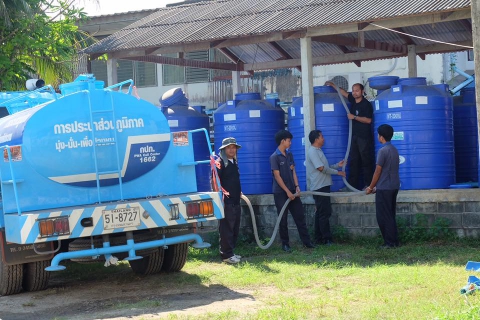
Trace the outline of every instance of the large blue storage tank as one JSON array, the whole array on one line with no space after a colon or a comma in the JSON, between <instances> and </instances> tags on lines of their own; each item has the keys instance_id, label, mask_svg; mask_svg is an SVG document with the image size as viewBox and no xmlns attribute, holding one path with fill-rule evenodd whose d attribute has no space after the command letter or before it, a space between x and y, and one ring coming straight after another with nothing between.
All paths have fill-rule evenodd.
<instances>
[{"instance_id":1,"label":"large blue storage tank","mask_svg":"<svg viewBox=\"0 0 480 320\"><path fill-rule=\"evenodd\" d=\"M159 108L148 102L124 93L96 88L94 78L89 78L85 90L80 90L38 106L30 108L0 119L0 134L4 160L0 162L0 173L2 181L2 205L5 213L84 205L127 199L143 198L147 195L178 194L196 191L195 167L180 165L185 162L193 162L193 147L184 143L187 136L175 144L167 120ZM9 161L7 145L13 161Z\"/></svg>"},{"instance_id":2,"label":"large blue storage tank","mask_svg":"<svg viewBox=\"0 0 480 320\"><path fill-rule=\"evenodd\" d=\"M288 110L288 130L292 133L293 137L292 143L289 150L293 153L296 164L296 172L299 184L301 190L305 191L307 186L306 178L305 155L305 146L304 127L303 104L302 97L292 97L292 103Z\"/></svg>"},{"instance_id":3,"label":"large blue storage tank","mask_svg":"<svg viewBox=\"0 0 480 320\"><path fill-rule=\"evenodd\" d=\"M181 88L174 88L164 93L160 101L163 112L167 119L172 132L187 131L197 129L206 129L209 133L209 117L203 112L204 108L203 106L188 107L188 100ZM209 142L204 132L197 132L192 134L194 152L196 161L208 160L210 156L208 146ZM200 164L195 166L197 182L197 189L202 192L207 191L211 191L211 185L210 181L211 169L209 164Z\"/></svg>"},{"instance_id":4,"label":"large blue storage tank","mask_svg":"<svg viewBox=\"0 0 480 320\"><path fill-rule=\"evenodd\" d=\"M454 111L453 115L454 119L455 158L456 166L456 183L469 182L478 182L478 159L479 153L477 125L476 99L475 92L475 87L467 87L460 90L460 97L454 97Z\"/></svg>"},{"instance_id":5,"label":"large blue storage tank","mask_svg":"<svg viewBox=\"0 0 480 320\"><path fill-rule=\"evenodd\" d=\"M330 86L314 86L315 128L322 131L325 138L325 145L321 148L331 165L336 163L344 158L348 144L348 129L349 124L346 112L341 100L336 90ZM300 159L301 163L297 160L297 175L303 179L301 183L303 183L302 190L306 190L306 184L305 149L305 139L309 138L304 136L303 109L303 99L300 98L293 101L289 113L289 129L293 132L300 134L294 137L291 147L296 159ZM344 184L340 176L335 175L331 177L333 184L330 191L337 191L342 188ZM348 108L350 103L345 99ZM299 162L302 166L298 165Z\"/></svg>"},{"instance_id":6,"label":"large blue storage tank","mask_svg":"<svg viewBox=\"0 0 480 320\"><path fill-rule=\"evenodd\" d=\"M218 151L223 139L229 137L234 137L242 147L238 154L239 165L243 194L268 194L272 192L272 175L269 160L270 155L276 150L277 146L274 139L275 133L284 128L285 112L279 107L274 106L269 102L262 100L259 93L242 93L235 95L235 100L229 101L217 109L214 113L214 138L215 150Z\"/></svg>"},{"instance_id":7,"label":"large blue storage tank","mask_svg":"<svg viewBox=\"0 0 480 320\"><path fill-rule=\"evenodd\" d=\"M390 89L383 92L375 99L374 122L375 132L380 124L390 124L395 130L392 142L398 149L400 157L400 171L401 189L405 190L426 189L436 189L447 188L455 182L455 163L453 125L453 107L452 98L448 91L448 86L444 85L426 86L426 78L412 78L410 79L400 79L397 85L393 85ZM381 144L377 141L375 146L376 152L381 148Z\"/></svg>"}]
</instances>

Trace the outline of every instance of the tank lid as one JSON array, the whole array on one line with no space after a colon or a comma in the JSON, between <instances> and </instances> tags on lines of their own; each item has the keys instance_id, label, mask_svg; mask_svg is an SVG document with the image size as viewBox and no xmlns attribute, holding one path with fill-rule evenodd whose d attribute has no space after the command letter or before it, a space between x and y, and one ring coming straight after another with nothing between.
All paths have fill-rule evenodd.
<instances>
[{"instance_id":1,"label":"tank lid","mask_svg":"<svg viewBox=\"0 0 480 320\"><path fill-rule=\"evenodd\" d=\"M235 94L235 100L241 100L239 101L246 100L261 100L261 98L260 93L256 92L251 92L253 93L239 93Z\"/></svg>"},{"instance_id":2,"label":"tank lid","mask_svg":"<svg viewBox=\"0 0 480 320\"><path fill-rule=\"evenodd\" d=\"M401 85L408 85L412 86L417 85L427 85L426 78L424 77L413 77L411 78L401 78L398 80L398 84Z\"/></svg>"},{"instance_id":3,"label":"tank lid","mask_svg":"<svg viewBox=\"0 0 480 320\"><path fill-rule=\"evenodd\" d=\"M314 85L313 90L315 94L320 93L334 93L337 91L331 86L315 86Z\"/></svg>"},{"instance_id":4,"label":"tank lid","mask_svg":"<svg viewBox=\"0 0 480 320\"><path fill-rule=\"evenodd\" d=\"M169 90L165 92L159 100L159 101L161 105L167 107L175 105L188 107L188 102L190 101L186 97L182 89L183 88L177 87L179 88L174 88Z\"/></svg>"},{"instance_id":5,"label":"tank lid","mask_svg":"<svg viewBox=\"0 0 480 320\"><path fill-rule=\"evenodd\" d=\"M374 76L376 77L372 77L368 78L369 86L374 89L381 90L389 89L392 85L396 85L399 79L399 77L395 76Z\"/></svg>"}]
</instances>

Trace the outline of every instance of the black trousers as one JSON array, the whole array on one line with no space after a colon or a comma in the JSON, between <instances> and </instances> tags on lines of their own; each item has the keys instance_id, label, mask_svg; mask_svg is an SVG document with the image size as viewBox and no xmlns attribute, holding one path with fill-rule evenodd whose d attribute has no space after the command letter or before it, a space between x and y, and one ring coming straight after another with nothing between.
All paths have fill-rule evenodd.
<instances>
[{"instance_id":1,"label":"black trousers","mask_svg":"<svg viewBox=\"0 0 480 320\"><path fill-rule=\"evenodd\" d=\"M289 202L289 203L281 219L279 227L279 231L282 245L289 244L288 225L288 211L291 214L297 227L301 240L305 245L311 242L307 227L302 203L300 198L296 197L293 201ZM281 210L288 198L286 192L280 193L274 193L274 199L275 205L277 209L277 214L280 214Z\"/></svg>"},{"instance_id":2,"label":"black trousers","mask_svg":"<svg viewBox=\"0 0 480 320\"><path fill-rule=\"evenodd\" d=\"M374 144L373 140L369 139L364 139L357 136L352 136L351 146L349 156L349 170L348 183L357 189L362 190L364 186L368 186L371 182L373 176L374 170ZM363 170L363 179L364 183L362 186L359 181L361 172Z\"/></svg>"},{"instance_id":3,"label":"black trousers","mask_svg":"<svg viewBox=\"0 0 480 320\"><path fill-rule=\"evenodd\" d=\"M234 251L238 237L239 233L241 213L241 208L240 204L225 204L224 208L225 218L219 220L220 249L220 252L222 259L228 259L234 255Z\"/></svg>"},{"instance_id":4,"label":"black trousers","mask_svg":"<svg viewBox=\"0 0 480 320\"><path fill-rule=\"evenodd\" d=\"M398 190L377 190L375 196L376 216L377 220L385 245L395 246L399 246L398 234L396 220L396 201Z\"/></svg>"},{"instance_id":5,"label":"black trousers","mask_svg":"<svg viewBox=\"0 0 480 320\"><path fill-rule=\"evenodd\" d=\"M323 243L326 241L332 241L332 234L331 234L329 218L330 218L332 213L330 197L317 195L313 195L315 202L316 209L315 214L315 243ZM326 186L316 190L315 191L319 192L330 193L330 186Z\"/></svg>"}]
</instances>

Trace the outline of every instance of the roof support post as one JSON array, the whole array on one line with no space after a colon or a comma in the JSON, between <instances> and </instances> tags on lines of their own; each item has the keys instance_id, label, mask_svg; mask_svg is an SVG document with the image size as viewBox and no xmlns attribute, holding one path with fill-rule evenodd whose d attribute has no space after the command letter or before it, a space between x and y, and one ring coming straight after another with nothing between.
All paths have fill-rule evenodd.
<instances>
[{"instance_id":1,"label":"roof support post","mask_svg":"<svg viewBox=\"0 0 480 320\"><path fill-rule=\"evenodd\" d=\"M408 50L408 76L411 77L417 77L417 66L416 53L416 49L415 45L409 45L407 46Z\"/></svg>"},{"instance_id":2,"label":"roof support post","mask_svg":"<svg viewBox=\"0 0 480 320\"><path fill-rule=\"evenodd\" d=\"M473 47L474 57L474 69L476 75L480 75L480 3L477 1L471 1L471 11L472 29ZM476 76L475 79L476 102L477 123L480 119L480 76ZM480 137L480 125L478 125L478 136ZM480 139L478 140L480 143Z\"/></svg>"},{"instance_id":3,"label":"roof support post","mask_svg":"<svg viewBox=\"0 0 480 320\"><path fill-rule=\"evenodd\" d=\"M240 71L232 71L232 83L233 99L235 99L235 95L238 93L241 93L241 82Z\"/></svg>"},{"instance_id":4,"label":"roof support post","mask_svg":"<svg viewBox=\"0 0 480 320\"><path fill-rule=\"evenodd\" d=\"M312 57L312 50L311 43L312 41L310 37L300 38L301 59L302 81L303 114L304 118L304 135L305 155L310 145L308 139L308 135L311 130L315 129L314 95L313 92L313 80ZM301 137L297 137L298 140Z\"/></svg>"},{"instance_id":5,"label":"roof support post","mask_svg":"<svg viewBox=\"0 0 480 320\"><path fill-rule=\"evenodd\" d=\"M107 62L107 85L110 86L115 84L118 83L117 68L117 59L108 59Z\"/></svg>"}]
</instances>

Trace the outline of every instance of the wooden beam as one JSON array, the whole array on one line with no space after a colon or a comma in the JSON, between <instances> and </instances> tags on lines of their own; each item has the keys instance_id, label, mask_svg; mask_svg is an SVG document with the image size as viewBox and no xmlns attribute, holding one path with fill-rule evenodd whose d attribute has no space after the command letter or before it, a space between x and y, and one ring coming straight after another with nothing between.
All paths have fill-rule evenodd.
<instances>
[{"instance_id":1,"label":"wooden beam","mask_svg":"<svg viewBox=\"0 0 480 320\"><path fill-rule=\"evenodd\" d=\"M361 42L359 39L342 36L335 36L323 36L313 37L312 41L328 43L353 47L360 47ZM406 46L399 45L383 42L365 39L364 40L364 48L369 49L377 50L394 52L399 53L407 53L407 49Z\"/></svg>"},{"instance_id":2,"label":"wooden beam","mask_svg":"<svg viewBox=\"0 0 480 320\"><path fill-rule=\"evenodd\" d=\"M406 54L395 53L391 52L379 51L368 51L364 52L360 52L345 54L339 54L326 56L316 57L312 57L313 65L322 65L342 63L346 63L358 60L368 60L397 57L401 56L405 56ZM251 64L245 64L244 68L247 70L252 70L255 66L255 70L262 70L284 68L292 68L301 63L300 59L293 59L291 60L283 60L259 63Z\"/></svg>"},{"instance_id":3,"label":"wooden beam","mask_svg":"<svg viewBox=\"0 0 480 320\"><path fill-rule=\"evenodd\" d=\"M282 55L283 59L293 59L293 57L284 49L276 42L272 42L268 43L281 55ZM300 71L301 73L301 66L296 66L296 69Z\"/></svg>"},{"instance_id":4,"label":"wooden beam","mask_svg":"<svg viewBox=\"0 0 480 320\"><path fill-rule=\"evenodd\" d=\"M378 20L373 22L384 27L391 28L395 28L430 24L434 24L440 22L454 21L464 19L471 19L471 12L470 8L466 8L454 11L453 11L447 16L441 13L433 13L423 14L405 17L391 18L393 19ZM358 23L352 23L350 24L345 24L313 27L307 29L306 36L311 37L327 35L332 35L348 33L354 33L358 32ZM382 29L370 24L361 31L369 31Z\"/></svg>"},{"instance_id":5,"label":"wooden beam","mask_svg":"<svg viewBox=\"0 0 480 320\"><path fill-rule=\"evenodd\" d=\"M365 48L365 36L364 32L360 31L358 32L357 45L358 47Z\"/></svg>"},{"instance_id":6,"label":"wooden beam","mask_svg":"<svg viewBox=\"0 0 480 320\"><path fill-rule=\"evenodd\" d=\"M278 53L282 56L282 59L292 59L293 57L284 49L276 42L269 42L269 43L275 50Z\"/></svg>"},{"instance_id":7,"label":"wooden beam","mask_svg":"<svg viewBox=\"0 0 480 320\"><path fill-rule=\"evenodd\" d=\"M405 34L401 34L404 33L406 33L404 29L402 28L395 28L392 30L398 31L403 33L397 33L398 36L404 41L406 45L410 45L415 44L412 37L409 36Z\"/></svg>"},{"instance_id":8,"label":"wooden beam","mask_svg":"<svg viewBox=\"0 0 480 320\"><path fill-rule=\"evenodd\" d=\"M240 62L240 63L244 63L244 61L243 61L229 49L227 48L220 48L216 50L218 50L224 54L229 60L236 64Z\"/></svg>"},{"instance_id":9,"label":"wooden beam","mask_svg":"<svg viewBox=\"0 0 480 320\"><path fill-rule=\"evenodd\" d=\"M160 49L162 47L152 47L154 48L149 48L145 50L145 55L149 55L153 54L156 50Z\"/></svg>"},{"instance_id":10,"label":"wooden beam","mask_svg":"<svg viewBox=\"0 0 480 320\"><path fill-rule=\"evenodd\" d=\"M352 51L347 48L346 46L340 45L338 47L342 52L346 54L347 53L353 53L357 51ZM361 61L359 60L354 60L356 61L351 61L356 65L358 66L356 67L361 67Z\"/></svg>"},{"instance_id":11,"label":"wooden beam","mask_svg":"<svg viewBox=\"0 0 480 320\"><path fill-rule=\"evenodd\" d=\"M89 56L90 58L90 60L95 60L104 54L98 53L97 54L93 54Z\"/></svg>"},{"instance_id":12,"label":"wooden beam","mask_svg":"<svg viewBox=\"0 0 480 320\"><path fill-rule=\"evenodd\" d=\"M213 69L221 70L238 71L243 71L244 69L242 63L235 64L215 62L204 61L196 60L191 60L179 58L175 58L159 56L153 55L147 56L129 57L128 60L148 62L163 64L182 66L192 67L196 68Z\"/></svg>"},{"instance_id":13,"label":"wooden beam","mask_svg":"<svg viewBox=\"0 0 480 320\"><path fill-rule=\"evenodd\" d=\"M407 53L401 53L386 51L367 51L333 55L312 58L313 65L322 65L344 63L359 61L363 61L379 59L383 59L407 56ZM251 64L245 64L245 70L257 70L275 69L282 68L291 68L301 63L300 59L292 59L290 60L284 60ZM424 55L430 53L452 52L466 50L468 49L444 44L433 44L431 45L416 45L416 51L417 55ZM472 46L472 41L463 41L456 44L467 46Z\"/></svg>"},{"instance_id":14,"label":"wooden beam","mask_svg":"<svg viewBox=\"0 0 480 320\"><path fill-rule=\"evenodd\" d=\"M225 41L223 38L222 40L218 40L210 42L210 48L214 48L218 46L223 42Z\"/></svg>"},{"instance_id":15,"label":"wooden beam","mask_svg":"<svg viewBox=\"0 0 480 320\"><path fill-rule=\"evenodd\" d=\"M471 34L472 34L473 30L472 29L472 24L466 19L464 19L459 21L461 23L465 30Z\"/></svg>"},{"instance_id":16,"label":"wooden beam","mask_svg":"<svg viewBox=\"0 0 480 320\"><path fill-rule=\"evenodd\" d=\"M470 49L466 48L444 44L434 43L436 44L424 45L418 45L416 46L416 50L417 54L426 53L434 53L451 52L455 52L468 50ZM472 40L467 40L469 41L464 41L453 43L463 46L468 46L473 47L473 43Z\"/></svg>"},{"instance_id":17,"label":"wooden beam","mask_svg":"<svg viewBox=\"0 0 480 320\"><path fill-rule=\"evenodd\" d=\"M361 22L363 23L358 23L358 30L360 31L364 29L369 26L369 22Z\"/></svg>"}]
</instances>

